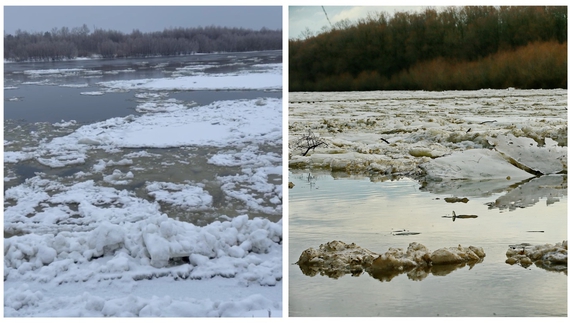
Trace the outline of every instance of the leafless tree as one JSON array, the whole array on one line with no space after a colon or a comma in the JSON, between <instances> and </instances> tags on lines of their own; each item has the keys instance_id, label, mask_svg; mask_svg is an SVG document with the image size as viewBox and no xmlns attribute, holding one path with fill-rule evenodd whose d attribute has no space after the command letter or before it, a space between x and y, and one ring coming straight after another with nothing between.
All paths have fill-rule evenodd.
<instances>
[{"instance_id":1,"label":"leafless tree","mask_svg":"<svg viewBox=\"0 0 570 323\"><path fill-rule=\"evenodd\" d=\"M317 147L321 146L328 147L328 144L322 139L318 137L309 129L307 134L301 136L297 141L295 145L295 148L299 149L304 150L304 153L302 153L302 156L306 156L308 152L312 149L314 151Z\"/></svg>"},{"instance_id":2,"label":"leafless tree","mask_svg":"<svg viewBox=\"0 0 570 323\"><path fill-rule=\"evenodd\" d=\"M34 60L57 60L73 58L80 56L88 57L92 55L100 55L104 57L138 57L184 55L199 52L205 53L218 52L235 52L265 50L277 50L282 49L282 31L263 28L259 30L219 27L213 26L193 28L173 28L158 32L143 33L136 29L132 33L128 34L113 30L105 30L96 28L91 32L85 24L83 26L70 29L68 27L54 28L49 32L37 32L31 33L17 29L14 35L4 34L4 59L17 61Z\"/></svg>"}]
</instances>

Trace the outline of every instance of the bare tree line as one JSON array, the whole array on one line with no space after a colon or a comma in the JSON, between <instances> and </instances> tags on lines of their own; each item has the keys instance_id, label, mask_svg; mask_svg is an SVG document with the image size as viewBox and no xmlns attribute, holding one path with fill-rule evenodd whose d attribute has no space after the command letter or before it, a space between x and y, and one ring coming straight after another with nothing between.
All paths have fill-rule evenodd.
<instances>
[{"instance_id":1,"label":"bare tree line","mask_svg":"<svg viewBox=\"0 0 570 323\"><path fill-rule=\"evenodd\" d=\"M193 28L173 28L158 32L143 33L135 29L129 34L113 30L94 29L92 33L85 23L83 26L70 29L68 27L54 28L50 31L33 33L18 30L13 34L4 35L4 59L18 61L33 60L60 60L99 55L105 58L162 56L185 55L194 53L235 52L267 50L277 50L282 49L282 31L263 28L257 31L241 28L232 28L212 26Z\"/></svg>"}]
</instances>

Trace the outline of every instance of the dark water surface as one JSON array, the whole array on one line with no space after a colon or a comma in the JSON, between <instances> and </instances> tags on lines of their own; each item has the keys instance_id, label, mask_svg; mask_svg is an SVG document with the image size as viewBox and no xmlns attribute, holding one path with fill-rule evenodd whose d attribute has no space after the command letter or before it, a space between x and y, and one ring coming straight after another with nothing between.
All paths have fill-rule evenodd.
<instances>
[{"instance_id":1,"label":"dark water surface","mask_svg":"<svg viewBox=\"0 0 570 323\"><path fill-rule=\"evenodd\" d=\"M567 316L567 274L545 270L532 265L526 269L518 265L507 265L505 254L510 244L525 243L536 245L561 242L567 239L567 196L550 205L543 198L532 207L520 208L513 211L492 209L484 204L495 200L500 194L484 197L470 197L468 203L448 203L443 199L450 196L422 191L418 183L407 178L395 181L373 182L367 177L316 175L309 181L305 174L291 174L289 180L296 184L289 192L289 274L290 280L289 303L291 316L355 316L359 317L382 316L455 316ZM444 247L471 246L482 247L486 254L484 261L471 267L452 268L449 273L431 273L422 280L412 280L404 273L386 281L375 279L366 272L358 276L345 275L336 279L320 275L306 277L295 263L304 249L311 247L317 249L319 245L334 240L355 244L378 253L385 253L389 247L406 249L411 242L421 243L431 251ZM477 214L477 218L452 220L443 216L450 216L454 210L457 214ZM420 234L409 236L392 235L393 231L403 229Z\"/></svg>"},{"instance_id":2,"label":"dark water surface","mask_svg":"<svg viewBox=\"0 0 570 323\"><path fill-rule=\"evenodd\" d=\"M99 91L99 88L73 88L54 85L21 85L17 89L5 90L5 98L15 96L22 99L18 101L4 101L4 118L32 122L48 122L53 123L63 121L75 120L79 122L92 122L105 120L109 118L124 116L131 114L139 114L134 110L136 103L133 99L133 93L106 93L102 95L81 95L80 92Z\"/></svg>"},{"instance_id":3,"label":"dark water surface","mask_svg":"<svg viewBox=\"0 0 570 323\"><path fill-rule=\"evenodd\" d=\"M190 73L184 68L195 67L195 71L202 73L219 73L236 72L249 69L255 69L254 64L281 63L281 51L270 51L266 52L198 55L170 57L119 59L100 59L53 62L4 63L4 118L29 122L56 122L74 120L80 123L88 123L131 114L139 115L134 109L137 105L136 91L124 92L107 92L96 83L109 81L171 77L173 72ZM168 92L169 96L189 104L206 105L219 100L254 99L260 97L282 98L282 91L267 92L262 91L160 91ZM101 95L85 95L90 92L101 92Z\"/></svg>"}]
</instances>

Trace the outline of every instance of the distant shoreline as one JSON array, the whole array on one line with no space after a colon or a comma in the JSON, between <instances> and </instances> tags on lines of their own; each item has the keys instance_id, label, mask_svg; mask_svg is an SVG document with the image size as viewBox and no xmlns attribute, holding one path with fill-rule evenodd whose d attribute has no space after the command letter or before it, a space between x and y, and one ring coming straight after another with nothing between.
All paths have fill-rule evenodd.
<instances>
[{"instance_id":1,"label":"distant shoreline","mask_svg":"<svg viewBox=\"0 0 570 323\"><path fill-rule=\"evenodd\" d=\"M223 54L240 53L268 52L274 51L282 52L282 49L272 49L268 50L257 50L253 51L231 52L223 52L201 53L196 53L176 55L164 55L148 56L140 57L142 56L120 57L105 57L94 55L90 57L84 57L66 58L54 60L53 59L39 60L26 60L18 61L14 60L4 59L4 64L19 63L27 63L50 62L61 62L70 61L93 60L101 60L105 59L110 60L119 59L123 59L140 58L138 59L147 58L154 58L177 57L191 56Z\"/></svg>"},{"instance_id":2,"label":"distant shoreline","mask_svg":"<svg viewBox=\"0 0 570 323\"><path fill-rule=\"evenodd\" d=\"M186 55L198 53L243 52L270 50L281 50L283 46L282 30L271 30L264 28L257 30L211 26L203 28L180 28L166 29L160 32L143 33L137 30L127 34L112 30L95 29L91 32L87 26L71 29L64 27L47 32L30 33L23 31L17 31L14 35L8 34L4 36L4 56L6 60L15 61L57 61L82 57L122 58L139 57L174 56Z\"/></svg>"}]
</instances>

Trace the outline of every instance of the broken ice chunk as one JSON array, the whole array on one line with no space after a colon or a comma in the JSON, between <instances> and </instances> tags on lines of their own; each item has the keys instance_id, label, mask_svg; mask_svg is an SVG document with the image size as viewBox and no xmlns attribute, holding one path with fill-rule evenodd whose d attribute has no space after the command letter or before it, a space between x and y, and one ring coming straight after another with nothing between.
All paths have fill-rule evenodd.
<instances>
[{"instance_id":1,"label":"broken ice chunk","mask_svg":"<svg viewBox=\"0 0 570 323\"><path fill-rule=\"evenodd\" d=\"M525 137L516 137L510 133L506 135L500 135L496 137L488 140L490 144L494 145L497 150L510 158L522 168L528 168L541 174L555 174L566 170L567 148L558 146L556 142L549 138L545 138L545 142L543 146L539 146L535 140Z\"/></svg>"}]
</instances>

